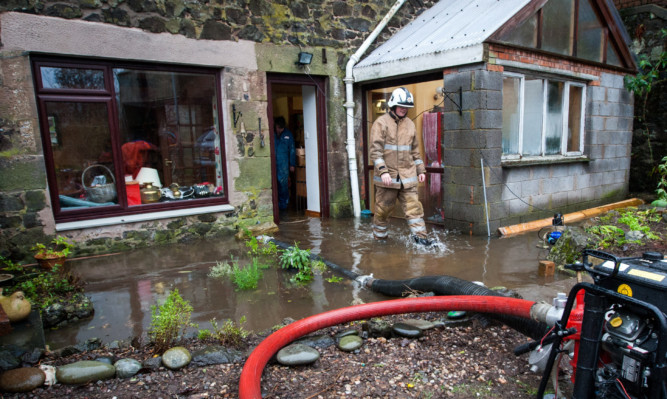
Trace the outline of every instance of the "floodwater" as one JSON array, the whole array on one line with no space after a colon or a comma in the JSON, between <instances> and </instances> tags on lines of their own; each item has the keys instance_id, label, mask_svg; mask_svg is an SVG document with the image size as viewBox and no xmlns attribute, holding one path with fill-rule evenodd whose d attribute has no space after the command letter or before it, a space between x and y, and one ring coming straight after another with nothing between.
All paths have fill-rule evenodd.
<instances>
[{"instance_id":1,"label":"floodwater","mask_svg":"<svg viewBox=\"0 0 667 399\"><path fill-rule=\"evenodd\" d=\"M348 279L338 282L327 281L334 274L325 272L303 288L289 282L290 272L280 270L277 263L265 271L255 291L238 291L231 282L207 276L215 263L237 259L242 266L247 259L245 244L231 237L213 241L202 241L137 250L120 254L68 261L68 266L86 281L86 293L92 300L95 310L94 317L59 329L46 331L47 343L54 349L96 337L106 343L145 335L150 324L152 306L162 302L174 288L193 306L192 321L198 324L200 329L211 327L210 321L215 318L219 323L226 319L239 320L242 316L246 317L245 329L261 332L278 324L287 316L296 319L361 302L372 302L389 298L359 287ZM564 275L545 278L538 275L538 261L545 258L547 251L538 247L537 234L531 233L509 238L492 238L462 235L429 226L431 237L437 241L431 248L418 247L409 240L409 233L404 220L392 220L388 242L377 242L371 236L371 218L341 219L296 218L281 223L279 232L274 235L277 240L307 249L327 260L361 275L373 274L378 279L401 279L433 275L448 275L471 281L480 281L489 287L503 286L514 290L529 300L550 302L557 292L568 292L575 280Z\"/></svg>"}]
</instances>

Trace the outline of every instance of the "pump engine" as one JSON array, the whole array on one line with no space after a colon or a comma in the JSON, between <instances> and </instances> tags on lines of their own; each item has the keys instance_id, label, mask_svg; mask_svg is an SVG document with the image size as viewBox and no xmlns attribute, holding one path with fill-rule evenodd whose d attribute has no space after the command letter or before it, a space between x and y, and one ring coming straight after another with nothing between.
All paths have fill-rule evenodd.
<instances>
[{"instance_id":1,"label":"pump engine","mask_svg":"<svg viewBox=\"0 0 667 399\"><path fill-rule=\"evenodd\" d=\"M553 342L537 397L542 398L557 354L562 351L563 343L570 340L575 342L572 364L574 388L572 397L578 399L601 398L644 399L667 399L667 261L661 254L653 252L646 253L640 258L619 258L601 251L585 250L582 255L582 261L566 267L579 272L586 270L593 278L595 284L579 283L571 290L560 321L555 323L553 332L547 341Z\"/></svg>"}]
</instances>

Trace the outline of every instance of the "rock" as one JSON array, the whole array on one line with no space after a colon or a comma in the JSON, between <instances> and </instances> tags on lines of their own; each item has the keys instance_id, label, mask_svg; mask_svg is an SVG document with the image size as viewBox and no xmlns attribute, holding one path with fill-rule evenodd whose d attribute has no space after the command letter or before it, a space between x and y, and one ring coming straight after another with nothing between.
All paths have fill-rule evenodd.
<instances>
[{"instance_id":1,"label":"rock","mask_svg":"<svg viewBox=\"0 0 667 399\"><path fill-rule=\"evenodd\" d=\"M44 327L58 327L66 325L69 323L90 317L94 314L94 308L91 300L84 295L75 295L71 303L55 303L46 307L42 311L42 318Z\"/></svg>"},{"instance_id":2,"label":"rock","mask_svg":"<svg viewBox=\"0 0 667 399\"><path fill-rule=\"evenodd\" d=\"M43 364L38 367L44 372L46 379L45 377L44 385L49 386L51 386L57 383L56 374L56 367L49 365L48 365Z\"/></svg>"},{"instance_id":3,"label":"rock","mask_svg":"<svg viewBox=\"0 0 667 399\"><path fill-rule=\"evenodd\" d=\"M447 318L451 320L456 320L464 318L467 314L465 311L449 311L447 314Z\"/></svg>"},{"instance_id":4,"label":"rock","mask_svg":"<svg viewBox=\"0 0 667 399\"><path fill-rule=\"evenodd\" d=\"M0 370L8 370L16 368L21 365L21 361L19 357L15 352L6 348L0 349Z\"/></svg>"},{"instance_id":5,"label":"rock","mask_svg":"<svg viewBox=\"0 0 667 399\"><path fill-rule=\"evenodd\" d=\"M372 319L362 325L363 331L367 332L369 337L379 337L390 338L392 335L392 327L390 323L384 320L380 319Z\"/></svg>"},{"instance_id":6,"label":"rock","mask_svg":"<svg viewBox=\"0 0 667 399\"><path fill-rule=\"evenodd\" d=\"M74 345L69 346L53 351L56 356L63 357L67 357L76 354L88 351L92 351L100 348L102 344L99 338L90 338L84 342Z\"/></svg>"},{"instance_id":7,"label":"rock","mask_svg":"<svg viewBox=\"0 0 667 399\"><path fill-rule=\"evenodd\" d=\"M96 361L85 360L58 367L56 370L56 377L58 381L63 384L82 384L94 381L112 378L115 374L115 370L114 366L102 362Z\"/></svg>"},{"instance_id":8,"label":"rock","mask_svg":"<svg viewBox=\"0 0 667 399\"><path fill-rule=\"evenodd\" d=\"M359 336L355 335L350 335L343 337L339 340L337 345L340 350L347 352L351 352L360 348L363 344L363 340Z\"/></svg>"},{"instance_id":9,"label":"rock","mask_svg":"<svg viewBox=\"0 0 667 399\"><path fill-rule=\"evenodd\" d=\"M29 301L25 299L25 294L21 291L17 291L9 296L2 296L2 288L0 288L0 304L7 315L10 322L14 323L25 319L31 313L31 305Z\"/></svg>"},{"instance_id":10,"label":"rock","mask_svg":"<svg viewBox=\"0 0 667 399\"><path fill-rule=\"evenodd\" d=\"M192 355L191 365L199 367L218 364L225 364L243 361L243 354L237 350L225 348L226 347L215 345L211 345L196 351Z\"/></svg>"},{"instance_id":11,"label":"rock","mask_svg":"<svg viewBox=\"0 0 667 399\"><path fill-rule=\"evenodd\" d=\"M270 235L274 233L279 231L278 227L275 223L271 222L265 222L260 224L247 226L246 228L253 236ZM244 240L246 236L245 235L245 231L241 230L234 236L240 240Z\"/></svg>"},{"instance_id":12,"label":"rock","mask_svg":"<svg viewBox=\"0 0 667 399\"><path fill-rule=\"evenodd\" d=\"M44 373L41 369L34 367L27 368L21 368L5 371L0 377L0 391L7 392L29 392L36 388L41 386L44 384L46 377Z\"/></svg>"},{"instance_id":13,"label":"rock","mask_svg":"<svg viewBox=\"0 0 667 399\"><path fill-rule=\"evenodd\" d=\"M149 358L143 361L142 364L142 368L148 370L153 371L157 370L161 367L162 363L162 358L161 356L157 356L155 357Z\"/></svg>"},{"instance_id":14,"label":"rock","mask_svg":"<svg viewBox=\"0 0 667 399\"><path fill-rule=\"evenodd\" d=\"M313 336L308 336L298 340L295 343L303 344L315 348L319 348L324 349L335 344L334 339L328 335L315 335Z\"/></svg>"},{"instance_id":15,"label":"rock","mask_svg":"<svg viewBox=\"0 0 667 399\"><path fill-rule=\"evenodd\" d=\"M303 344L292 344L281 349L277 354L276 358L279 363L286 366L294 366L311 364L318 360L320 356L319 352L315 349Z\"/></svg>"},{"instance_id":16,"label":"rock","mask_svg":"<svg viewBox=\"0 0 667 399\"><path fill-rule=\"evenodd\" d=\"M162 364L166 367L170 369L175 370L182 368L188 365L191 361L192 357L189 351L186 348L178 346L180 347L175 347L168 350L162 355Z\"/></svg>"},{"instance_id":17,"label":"rock","mask_svg":"<svg viewBox=\"0 0 667 399\"><path fill-rule=\"evenodd\" d=\"M134 359L125 358L121 359L114 363L114 366L116 370L116 378L128 378L133 376L137 374L140 369L142 368L142 364L138 361Z\"/></svg>"},{"instance_id":18,"label":"rock","mask_svg":"<svg viewBox=\"0 0 667 399\"><path fill-rule=\"evenodd\" d=\"M430 329L435 327L435 324L429 321L421 319L404 319L402 322L409 325L416 327L423 331L426 330Z\"/></svg>"},{"instance_id":19,"label":"rock","mask_svg":"<svg viewBox=\"0 0 667 399\"><path fill-rule=\"evenodd\" d=\"M583 228L567 226L563 232L562 236L557 240L555 245L551 249L547 257L547 259L555 262L557 266L562 266L573 262L580 259L582 250L586 248L589 237L586 233Z\"/></svg>"},{"instance_id":20,"label":"rock","mask_svg":"<svg viewBox=\"0 0 667 399\"><path fill-rule=\"evenodd\" d=\"M391 330L396 334L403 337L412 338L417 338L422 336L423 334L422 330L418 328L411 325L399 322L394 324Z\"/></svg>"},{"instance_id":21,"label":"rock","mask_svg":"<svg viewBox=\"0 0 667 399\"><path fill-rule=\"evenodd\" d=\"M335 340L338 341L342 338L346 336L353 335L359 335L359 332L355 329L350 328L337 333L334 337Z\"/></svg>"},{"instance_id":22,"label":"rock","mask_svg":"<svg viewBox=\"0 0 667 399\"><path fill-rule=\"evenodd\" d=\"M114 360L112 357L108 356L100 356L102 357L98 357L95 359L94 360L102 362L110 365L114 364Z\"/></svg>"},{"instance_id":23,"label":"rock","mask_svg":"<svg viewBox=\"0 0 667 399\"><path fill-rule=\"evenodd\" d=\"M34 348L32 351L28 352L27 351L21 356L21 360L22 360L24 364L35 365L38 363L44 354L45 350L42 348Z\"/></svg>"},{"instance_id":24,"label":"rock","mask_svg":"<svg viewBox=\"0 0 667 399\"><path fill-rule=\"evenodd\" d=\"M625 234L625 239L629 241L638 241L642 239L645 235L642 231L633 230L626 233Z\"/></svg>"}]
</instances>

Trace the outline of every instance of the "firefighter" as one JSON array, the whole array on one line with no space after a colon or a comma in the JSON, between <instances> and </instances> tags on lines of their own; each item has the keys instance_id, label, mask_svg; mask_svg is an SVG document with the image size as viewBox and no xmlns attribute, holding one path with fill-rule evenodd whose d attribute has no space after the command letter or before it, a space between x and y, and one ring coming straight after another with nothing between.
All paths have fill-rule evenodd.
<instances>
[{"instance_id":1,"label":"firefighter","mask_svg":"<svg viewBox=\"0 0 667 399\"><path fill-rule=\"evenodd\" d=\"M429 246L433 243L427 237L423 208L418 198L417 186L419 182L424 182L426 170L419 151L415 125L412 120L406 117L409 108L414 107L413 95L406 89L402 87L394 90L387 104L389 111L374 122L371 129L370 158L374 165L375 201L375 212L373 226L373 234L376 239L383 240L387 238L388 232L389 217L398 199L403 209L413 240L418 244Z\"/></svg>"}]
</instances>

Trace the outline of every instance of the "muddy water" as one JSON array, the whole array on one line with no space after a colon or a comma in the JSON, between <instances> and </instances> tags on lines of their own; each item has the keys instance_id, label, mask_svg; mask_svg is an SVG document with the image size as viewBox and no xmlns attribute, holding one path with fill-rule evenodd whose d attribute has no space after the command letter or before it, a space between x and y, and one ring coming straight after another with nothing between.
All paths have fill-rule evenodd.
<instances>
[{"instance_id":1,"label":"muddy water","mask_svg":"<svg viewBox=\"0 0 667 399\"><path fill-rule=\"evenodd\" d=\"M287 316L297 319L325 311L350 305L359 301L370 302L388 298L358 287L348 280L336 283L326 281L332 273L317 276L308 287L297 287L289 282L290 273L278 270L276 265L265 271L256 291L237 291L230 282L207 276L210 270L218 261L239 260L242 265L246 258L246 246L232 237L215 241L205 241L139 250L115 255L70 261L69 266L87 282L86 293L92 299L95 309L94 317L67 327L46 332L47 342L53 349L96 337L106 343L145 334L150 324L151 307L167 297L174 288L193 306L192 320L202 328L210 328L210 320L239 319L246 315L245 329L259 331L270 328ZM371 236L370 219L321 220L316 218L298 218L283 222L274 238L290 244L297 242L300 248L310 248L313 253L358 274L373 274L376 278L399 279L432 275L449 275L471 281L482 281L487 287L503 286L516 290L526 299L549 301L559 291L568 292L574 281L566 276L557 276L547 279L538 275L537 261L546 257L546 250L538 248L537 234L531 233L511 238L470 237L429 227L436 244L427 250L410 242L404 220L395 220L390 227L390 238L385 242L377 242Z\"/></svg>"}]
</instances>

